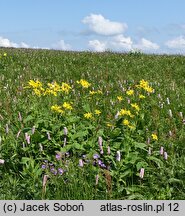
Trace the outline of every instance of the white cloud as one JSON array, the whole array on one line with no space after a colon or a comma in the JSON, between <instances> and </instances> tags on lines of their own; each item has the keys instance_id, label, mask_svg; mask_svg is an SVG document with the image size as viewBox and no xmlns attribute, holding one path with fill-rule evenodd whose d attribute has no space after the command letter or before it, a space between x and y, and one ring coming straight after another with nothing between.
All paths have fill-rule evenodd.
<instances>
[{"instance_id":1,"label":"white cloud","mask_svg":"<svg viewBox=\"0 0 185 216\"><path fill-rule=\"evenodd\" d=\"M23 42L21 42L20 45L21 48L28 48L31 47L27 44Z\"/></svg>"},{"instance_id":2,"label":"white cloud","mask_svg":"<svg viewBox=\"0 0 185 216\"><path fill-rule=\"evenodd\" d=\"M89 40L88 46L94 51L98 52L102 52L106 50L107 48L107 43L105 42L101 42L98 40L91 40L90 42Z\"/></svg>"},{"instance_id":3,"label":"white cloud","mask_svg":"<svg viewBox=\"0 0 185 216\"><path fill-rule=\"evenodd\" d=\"M91 14L91 15L86 17L81 21L85 24L88 24L91 31L92 31L100 35L104 35L107 36L119 34L123 33L127 28L127 25L124 23L115 22L108 20L110 19L106 19L100 14Z\"/></svg>"},{"instance_id":4,"label":"white cloud","mask_svg":"<svg viewBox=\"0 0 185 216\"><path fill-rule=\"evenodd\" d=\"M0 36L0 47L7 47L22 48L29 48L29 45L23 42L22 42L19 44L16 43L9 40L10 39L4 38Z\"/></svg>"},{"instance_id":5,"label":"white cloud","mask_svg":"<svg viewBox=\"0 0 185 216\"><path fill-rule=\"evenodd\" d=\"M64 50L71 50L71 45L64 42L66 41L63 40L61 40L59 41L51 47L55 48L53 49Z\"/></svg>"},{"instance_id":6,"label":"white cloud","mask_svg":"<svg viewBox=\"0 0 185 216\"><path fill-rule=\"evenodd\" d=\"M125 37L121 34L119 35L118 35L114 37L113 38L111 42L110 43L112 47L113 45L113 48L118 49L123 49L127 51L132 49L132 45L133 43L130 37Z\"/></svg>"},{"instance_id":7,"label":"white cloud","mask_svg":"<svg viewBox=\"0 0 185 216\"><path fill-rule=\"evenodd\" d=\"M143 50L143 51L158 50L160 48L158 44L152 42L144 38L142 38L138 44L134 44L133 47L135 49Z\"/></svg>"},{"instance_id":8,"label":"white cloud","mask_svg":"<svg viewBox=\"0 0 185 216\"><path fill-rule=\"evenodd\" d=\"M10 40L6 38L0 37L0 47L18 47L18 44L15 43L10 41Z\"/></svg>"},{"instance_id":9,"label":"white cloud","mask_svg":"<svg viewBox=\"0 0 185 216\"><path fill-rule=\"evenodd\" d=\"M177 49L185 49L185 37L181 35L181 36L175 38L166 42L165 44L168 48Z\"/></svg>"}]
</instances>

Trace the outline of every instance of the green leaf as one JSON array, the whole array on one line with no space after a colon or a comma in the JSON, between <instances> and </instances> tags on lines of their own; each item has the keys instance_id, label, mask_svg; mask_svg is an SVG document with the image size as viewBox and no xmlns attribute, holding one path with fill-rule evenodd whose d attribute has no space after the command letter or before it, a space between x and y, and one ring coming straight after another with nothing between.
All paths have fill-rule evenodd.
<instances>
[{"instance_id":1,"label":"green leaf","mask_svg":"<svg viewBox=\"0 0 185 216\"><path fill-rule=\"evenodd\" d=\"M23 121L23 123L26 123L34 119L35 118L31 115L28 115Z\"/></svg>"},{"instance_id":2,"label":"green leaf","mask_svg":"<svg viewBox=\"0 0 185 216\"><path fill-rule=\"evenodd\" d=\"M158 167L162 167L163 166L163 162L159 159L153 156L149 156L148 158L151 162L152 161L156 163Z\"/></svg>"},{"instance_id":3,"label":"green leaf","mask_svg":"<svg viewBox=\"0 0 185 216\"><path fill-rule=\"evenodd\" d=\"M144 161L141 161L137 163L136 166L137 170L141 170L139 169L144 168L148 167L148 163Z\"/></svg>"},{"instance_id":4,"label":"green leaf","mask_svg":"<svg viewBox=\"0 0 185 216\"><path fill-rule=\"evenodd\" d=\"M138 148L143 150L146 151L147 151L146 146L148 145L144 143L140 143L136 142L134 143L136 150Z\"/></svg>"}]
</instances>

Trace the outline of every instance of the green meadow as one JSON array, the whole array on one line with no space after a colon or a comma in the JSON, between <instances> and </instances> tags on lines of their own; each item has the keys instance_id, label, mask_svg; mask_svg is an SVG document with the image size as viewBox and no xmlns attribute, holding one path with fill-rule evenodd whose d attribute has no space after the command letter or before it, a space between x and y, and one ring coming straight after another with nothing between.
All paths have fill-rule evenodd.
<instances>
[{"instance_id":1,"label":"green meadow","mask_svg":"<svg viewBox=\"0 0 185 216\"><path fill-rule=\"evenodd\" d=\"M123 53L105 52L101 53L83 52L68 52L52 50L44 50L0 48L0 199L19 200L41 199L90 200L115 199L146 200L177 200L185 199L185 56L175 55L148 55L137 52Z\"/></svg>"}]
</instances>

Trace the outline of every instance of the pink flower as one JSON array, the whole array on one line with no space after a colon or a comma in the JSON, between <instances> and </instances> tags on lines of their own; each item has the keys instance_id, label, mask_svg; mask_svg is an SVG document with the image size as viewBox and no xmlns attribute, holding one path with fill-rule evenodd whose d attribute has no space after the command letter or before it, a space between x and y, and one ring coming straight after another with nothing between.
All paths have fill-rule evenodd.
<instances>
[{"instance_id":1,"label":"pink flower","mask_svg":"<svg viewBox=\"0 0 185 216\"><path fill-rule=\"evenodd\" d=\"M164 147L161 147L160 150L160 155L163 155L164 151Z\"/></svg>"},{"instance_id":2,"label":"pink flower","mask_svg":"<svg viewBox=\"0 0 185 216\"><path fill-rule=\"evenodd\" d=\"M102 144L103 140L102 137L98 137L98 142L100 150L100 154L103 154L103 148Z\"/></svg>"},{"instance_id":3,"label":"pink flower","mask_svg":"<svg viewBox=\"0 0 185 216\"><path fill-rule=\"evenodd\" d=\"M5 160L4 159L0 159L0 164L4 164Z\"/></svg>"},{"instance_id":4,"label":"pink flower","mask_svg":"<svg viewBox=\"0 0 185 216\"><path fill-rule=\"evenodd\" d=\"M140 178L143 179L144 177L144 168L141 168L140 171Z\"/></svg>"},{"instance_id":5,"label":"pink flower","mask_svg":"<svg viewBox=\"0 0 185 216\"><path fill-rule=\"evenodd\" d=\"M25 133L25 138L28 144L30 144L30 135L27 134L29 133Z\"/></svg>"},{"instance_id":6,"label":"pink flower","mask_svg":"<svg viewBox=\"0 0 185 216\"><path fill-rule=\"evenodd\" d=\"M164 159L167 160L168 156L167 152L164 152Z\"/></svg>"},{"instance_id":7,"label":"pink flower","mask_svg":"<svg viewBox=\"0 0 185 216\"><path fill-rule=\"evenodd\" d=\"M121 156L120 151L117 151L116 160L119 161L121 160Z\"/></svg>"},{"instance_id":8,"label":"pink flower","mask_svg":"<svg viewBox=\"0 0 185 216\"><path fill-rule=\"evenodd\" d=\"M82 167L83 167L83 160L81 159L79 159L79 166Z\"/></svg>"}]
</instances>

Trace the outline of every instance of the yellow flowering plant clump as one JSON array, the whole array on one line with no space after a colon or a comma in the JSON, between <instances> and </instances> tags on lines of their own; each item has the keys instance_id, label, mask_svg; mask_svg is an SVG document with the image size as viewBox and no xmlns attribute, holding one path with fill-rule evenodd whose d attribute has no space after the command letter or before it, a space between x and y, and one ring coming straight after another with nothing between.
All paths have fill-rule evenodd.
<instances>
[{"instance_id":1,"label":"yellow flowering plant clump","mask_svg":"<svg viewBox=\"0 0 185 216\"><path fill-rule=\"evenodd\" d=\"M140 109L139 106L135 103L131 103L131 107L132 107L137 111L141 110Z\"/></svg>"},{"instance_id":2,"label":"yellow flowering plant clump","mask_svg":"<svg viewBox=\"0 0 185 216\"><path fill-rule=\"evenodd\" d=\"M89 88L91 85L89 82L83 79L80 79L80 81L75 81L82 86L84 88Z\"/></svg>"},{"instance_id":3,"label":"yellow flowering plant clump","mask_svg":"<svg viewBox=\"0 0 185 216\"><path fill-rule=\"evenodd\" d=\"M123 97L121 96L117 96L117 98L119 102L123 101Z\"/></svg>"},{"instance_id":4,"label":"yellow flowering plant clump","mask_svg":"<svg viewBox=\"0 0 185 216\"><path fill-rule=\"evenodd\" d=\"M71 87L71 86L64 82L62 82L61 89L61 91L67 93L67 95L72 88Z\"/></svg>"},{"instance_id":5,"label":"yellow flowering plant clump","mask_svg":"<svg viewBox=\"0 0 185 216\"><path fill-rule=\"evenodd\" d=\"M95 112L95 114L99 116L101 113L101 111L96 109Z\"/></svg>"},{"instance_id":6,"label":"yellow flowering plant clump","mask_svg":"<svg viewBox=\"0 0 185 216\"><path fill-rule=\"evenodd\" d=\"M157 141L158 140L158 136L154 133L151 135L152 139Z\"/></svg>"},{"instance_id":7,"label":"yellow flowering plant clump","mask_svg":"<svg viewBox=\"0 0 185 216\"><path fill-rule=\"evenodd\" d=\"M64 109L68 110L72 110L73 109L70 103L64 102L62 106Z\"/></svg>"},{"instance_id":8,"label":"yellow flowering plant clump","mask_svg":"<svg viewBox=\"0 0 185 216\"><path fill-rule=\"evenodd\" d=\"M92 119L93 118L93 114L90 112L88 112L84 114L84 117L87 119Z\"/></svg>"},{"instance_id":9,"label":"yellow flowering plant clump","mask_svg":"<svg viewBox=\"0 0 185 216\"><path fill-rule=\"evenodd\" d=\"M58 113L62 113L61 114L65 112L63 111L61 106L56 105L52 105L54 106L51 106L51 110Z\"/></svg>"},{"instance_id":10,"label":"yellow flowering plant clump","mask_svg":"<svg viewBox=\"0 0 185 216\"><path fill-rule=\"evenodd\" d=\"M148 81L145 81L143 78L141 81L140 79L139 85L136 85L136 87L140 89L144 89L146 92L151 93L152 93L154 89L151 87L149 85Z\"/></svg>"},{"instance_id":11,"label":"yellow flowering plant clump","mask_svg":"<svg viewBox=\"0 0 185 216\"><path fill-rule=\"evenodd\" d=\"M130 89L132 90L128 90L127 89L126 94L130 96L134 94L134 90Z\"/></svg>"}]
</instances>

